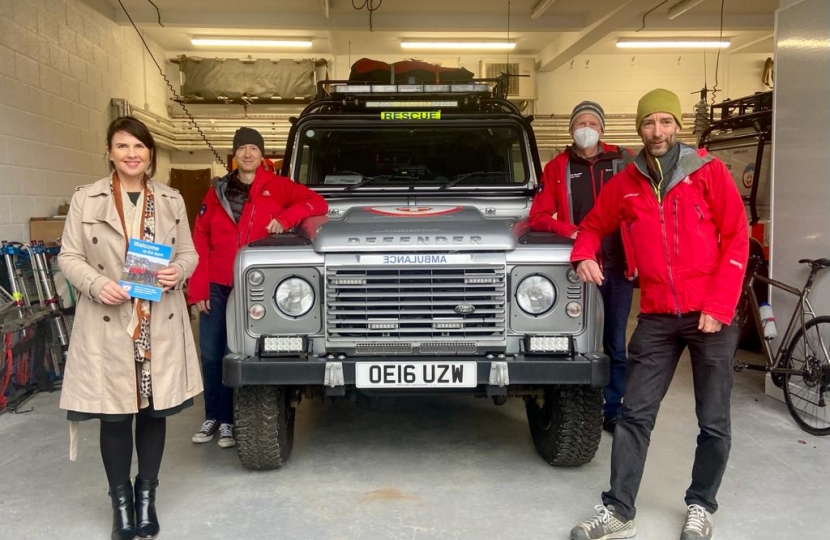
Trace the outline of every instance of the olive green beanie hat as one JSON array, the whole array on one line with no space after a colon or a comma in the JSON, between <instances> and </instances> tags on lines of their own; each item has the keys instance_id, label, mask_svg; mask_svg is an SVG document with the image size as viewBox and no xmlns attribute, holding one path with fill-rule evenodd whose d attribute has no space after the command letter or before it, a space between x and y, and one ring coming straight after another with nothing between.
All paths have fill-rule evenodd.
<instances>
[{"instance_id":1,"label":"olive green beanie hat","mask_svg":"<svg viewBox=\"0 0 830 540\"><path fill-rule=\"evenodd\" d=\"M677 95L668 90L658 88L647 93L639 100L638 105L636 123L637 132L639 133L641 124L646 117L657 112L665 112L673 115L679 127L682 128L682 113L679 99Z\"/></svg>"}]
</instances>

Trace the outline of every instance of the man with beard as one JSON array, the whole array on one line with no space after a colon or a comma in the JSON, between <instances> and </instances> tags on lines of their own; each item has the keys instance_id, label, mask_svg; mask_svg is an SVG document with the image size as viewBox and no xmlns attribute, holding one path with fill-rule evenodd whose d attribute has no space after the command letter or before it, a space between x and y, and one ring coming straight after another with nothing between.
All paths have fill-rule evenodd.
<instances>
[{"instance_id":1,"label":"man with beard","mask_svg":"<svg viewBox=\"0 0 830 540\"><path fill-rule=\"evenodd\" d=\"M602 285L604 277L596 259L602 238L623 226L631 239L628 254L636 261L641 287L640 319L628 347L627 383L621 418L616 425L612 449L610 489L603 493L597 516L574 527L571 540L607 540L634 537L635 502L658 409L671 383L681 352L689 347L699 430L690 486L685 495L687 510L681 540L711 539L713 514L717 509L716 495L727 464L731 444L730 405L732 362L737 345L737 327L732 323L748 257L748 231L743 203L732 178L724 164L707 153L676 141L683 122L678 96L667 90L656 88L638 102L637 129L645 146L635 160L605 186L593 208L582 222L570 259L582 281Z\"/></svg>"}]
</instances>

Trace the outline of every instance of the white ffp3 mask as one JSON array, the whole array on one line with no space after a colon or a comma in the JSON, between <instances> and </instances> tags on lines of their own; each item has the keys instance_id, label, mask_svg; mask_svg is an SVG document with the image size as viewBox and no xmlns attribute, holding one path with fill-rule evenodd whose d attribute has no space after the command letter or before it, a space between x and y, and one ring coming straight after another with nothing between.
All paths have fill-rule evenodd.
<instances>
[{"instance_id":1,"label":"white ffp3 mask","mask_svg":"<svg viewBox=\"0 0 830 540\"><path fill-rule=\"evenodd\" d=\"M588 149L593 148L598 144L600 133L589 127L581 127L583 128L576 129L573 134L575 144L582 149Z\"/></svg>"}]
</instances>

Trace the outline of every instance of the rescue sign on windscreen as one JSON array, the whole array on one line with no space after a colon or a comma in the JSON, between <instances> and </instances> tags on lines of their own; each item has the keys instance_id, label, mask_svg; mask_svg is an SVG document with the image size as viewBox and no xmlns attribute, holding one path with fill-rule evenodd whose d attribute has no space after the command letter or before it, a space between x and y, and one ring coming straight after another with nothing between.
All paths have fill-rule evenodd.
<instances>
[{"instance_id":1,"label":"rescue sign on windscreen","mask_svg":"<svg viewBox=\"0 0 830 540\"><path fill-rule=\"evenodd\" d=\"M441 110L435 111L384 111L380 113L380 120L441 120Z\"/></svg>"},{"instance_id":2,"label":"rescue sign on windscreen","mask_svg":"<svg viewBox=\"0 0 830 540\"><path fill-rule=\"evenodd\" d=\"M355 367L356 387L361 388L471 388L477 386L477 373L476 362L356 362Z\"/></svg>"}]
</instances>

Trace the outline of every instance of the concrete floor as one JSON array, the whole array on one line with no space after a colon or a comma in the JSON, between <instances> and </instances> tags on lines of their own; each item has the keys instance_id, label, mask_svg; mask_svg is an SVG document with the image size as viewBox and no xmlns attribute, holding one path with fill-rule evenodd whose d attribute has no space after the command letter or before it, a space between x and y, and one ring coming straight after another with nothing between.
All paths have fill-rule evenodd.
<instances>
[{"instance_id":1,"label":"concrete floor","mask_svg":"<svg viewBox=\"0 0 830 540\"><path fill-rule=\"evenodd\" d=\"M369 412L348 401L331 405L304 401L298 412L294 455L282 470L256 473L242 469L233 450L222 450L214 443L196 446L189 439L202 421L202 404L170 419L158 498L163 539L457 539L488 538L567 539L571 526L592 514L600 492L608 486L611 437L605 433L595 461L578 469L552 469L536 455L529 436L522 401L512 400L500 408L485 400L460 397L399 400L386 410ZM797 429L783 404L764 395L762 373L736 374L732 403L734 440L730 464L720 492L721 511L715 515L715 539L730 540L830 538L827 495L830 484L830 438L815 438ZM105 477L97 448L98 426L92 422L82 425L79 461L68 462L68 427L56 393L38 395L27 404L32 413L0 415L0 538L33 540L59 538L66 540L108 539L110 514ZM689 480L696 433L688 359L680 367L659 416L638 502L638 540L678 539L685 512L683 495Z\"/></svg>"}]
</instances>

